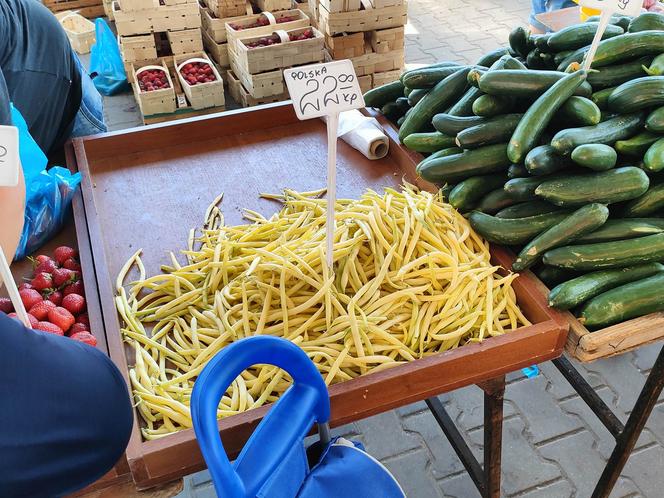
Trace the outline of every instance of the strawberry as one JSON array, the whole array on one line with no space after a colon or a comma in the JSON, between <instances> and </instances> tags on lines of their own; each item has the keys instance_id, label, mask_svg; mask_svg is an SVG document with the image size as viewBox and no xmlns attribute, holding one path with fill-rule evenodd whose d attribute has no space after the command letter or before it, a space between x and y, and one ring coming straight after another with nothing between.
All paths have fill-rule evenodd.
<instances>
[{"instance_id":1,"label":"strawberry","mask_svg":"<svg viewBox=\"0 0 664 498\"><path fill-rule=\"evenodd\" d=\"M57 263L51 259L47 259L41 263L36 266L34 270L34 274L43 273L51 273L58 268Z\"/></svg>"},{"instance_id":2,"label":"strawberry","mask_svg":"<svg viewBox=\"0 0 664 498\"><path fill-rule=\"evenodd\" d=\"M61 330L66 332L75 322L75 318L69 311L62 307L56 307L48 311L48 320L52 323L58 326Z\"/></svg>"},{"instance_id":3,"label":"strawberry","mask_svg":"<svg viewBox=\"0 0 664 498\"><path fill-rule=\"evenodd\" d=\"M8 298L2 297L4 298L0 298L0 310L4 313L10 313L14 311L13 305L10 299Z\"/></svg>"},{"instance_id":4,"label":"strawberry","mask_svg":"<svg viewBox=\"0 0 664 498\"><path fill-rule=\"evenodd\" d=\"M62 302L62 306L74 315L80 314L84 310L86 305L84 297L78 294L73 293L65 295Z\"/></svg>"},{"instance_id":5,"label":"strawberry","mask_svg":"<svg viewBox=\"0 0 664 498\"><path fill-rule=\"evenodd\" d=\"M31 328L36 328L38 321L35 317L30 314L28 314L28 319L30 323ZM9 313L7 316L16 320L21 323L23 323L19 318L17 314L13 312L14 313Z\"/></svg>"},{"instance_id":6,"label":"strawberry","mask_svg":"<svg viewBox=\"0 0 664 498\"><path fill-rule=\"evenodd\" d=\"M33 287L30 283L26 282L19 284L18 289L19 291L27 289L33 289Z\"/></svg>"},{"instance_id":7,"label":"strawberry","mask_svg":"<svg viewBox=\"0 0 664 498\"><path fill-rule=\"evenodd\" d=\"M31 308L28 312L40 321L45 321L47 318L50 310L56 308L56 306L52 301L46 300L36 304Z\"/></svg>"},{"instance_id":8,"label":"strawberry","mask_svg":"<svg viewBox=\"0 0 664 498\"><path fill-rule=\"evenodd\" d=\"M89 318L87 313L83 313L76 317L76 323L80 323L86 325L88 328L90 325Z\"/></svg>"},{"instance_id":9,"label":"strawberry","mask_svg":"<svg viewBox=\"0 0 664 498\"><path fill-rule=\"evenodd\" d=\"M43 301L42 297L38 291L33 289L23 289L18 292L25 308L29 309L36 304Z\"/></svg>"},{"instance_id":10,"label":"strawberry","mask_svg":"<svg viewBox=\"0 0 664 498\"><path fill-rule=\"evenodd\" d=\"M60 306L62 302L63 298L63 293L60 291L54 291L50 293L49 293L47 297L47 300L54 303L56 306Z\"/></svg>"},{"instance_id":11,"label":"strawberry","mask_svg":"<svg viewBox=\"0 0 664 498\"><path fill-rule=\"evenodd\" d=\"M75 281L74 274L71 270L64 268L59 268L52 272L53 281L53 285L55 288L59 288L69 284Z\"/></svg>"},{"instance_id":12,"label":"strawberry","mask_svg":"<svg viewBox=\"0 0 664 498\"><path fill-rule=\"evenodd\" d=\"M51 333L56 335L63 336L64 334L61 328L54 324L50 322L43 321L38 323L35 327L35 329L45 332Z\"/></svg>"},{"instance_id":13,"label":"strawberry","mask_svg":"<svg viewBox=\"0 0 664 498\"><path fill-rule=\"evenodd\" d=\"M88 332L79 332L72 335L71 339L87 344L96 348L97 342L96 338Z\"/></svg>"},{"instance_id":14,"label":"strawberry","mask_svg":"<svg viewBox=\"0 0 664 498\"><path fill-rule=\"evenodd\" d=\"M82 323L74 323L76 324L72 325L68 332L69 336L72 336L77 333L84 332L89 332L88 326Z\"/></svg>"},{"instance_id":15,"label":"strawberry","mask_svg":"<svg viewBox=\"0 0 664 498\"><path fill-rule=\"evenodd\" d=\"M79 280L64 287L63 292L65 296L69 294L75 294L84 295L84 289L82 281Z\"/></svg>"},{"instance_id":16,"label":"strawberry","mask_svg":"<svg viewBox=\"0 0 664 498\"><path fill-rule=\"evenodd\" d=\"M63 263L63 267L70 270L81 271L81 267L79 263L73 258L69 258Z\"/></svg>"},{"instance_id":17,"label":"strawberry","mask_svg":"<svg viewBox=\"0 0 664 498\"><path fill-rule=\"evenodd\" d=\"M51 274L43 272L41 273L37 273L31 282L33 288L39 291L45 290L51 288L53 284L53 279Z\"/></svg>"},{"instance_id":18,"label":"strawberry","mask_svg":"<svg viewBox=\"0 0 664 498\"><path fill-rule=\"evenodd\" d=\"M36 266L44 262L44 261L53 259L46 255L41 254L43 255L38 255L34 260L34 262L35 266Z\"/></svg>"},{"instance_id":19,"label":"strawberry","mask_svg":"<svg viewBox=\"0 0 664 498\"><path fill-rule=\"evenodd\" d=\"M73 258L77 256L76 250L70 247L66 246L59 246L54 251L54 257L57 262L61 265L70 258Z\"/></svg>"}]
</instances>

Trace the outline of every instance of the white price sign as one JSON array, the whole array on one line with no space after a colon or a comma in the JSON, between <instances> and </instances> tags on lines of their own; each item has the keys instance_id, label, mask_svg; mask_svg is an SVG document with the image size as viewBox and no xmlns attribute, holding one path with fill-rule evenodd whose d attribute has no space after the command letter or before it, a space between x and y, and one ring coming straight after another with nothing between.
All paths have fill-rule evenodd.
<instances>
[{"instance_id":1,"label":"white price sign","mask_svg":"<svg viewBox=\"0 0 664 498\"><path fill-rule=\"evenodd\" d=\"M339 112L366 107L351 60L341 60L327 63L298 67L284 70L284 76L296 115L301 120L326 116L328 145L327 178L326 256L328 267L333 269L333 240L335 224L334 210L336 197L336 160Z\"/></svg>"},{"instance_id":2,"label":"white price sign","mask_svg":"<svg viewBox=\"0 0 664 498\"><path fill-rule=\"evenodd\" d=\"M293 68L284 70L284 76L293 104L297 117L301 120L335 114L344 111L361 108L365 106L363 97L351 60L341 60L332 62Z\"/></svg>"},{"instance_id":3,"label":"white price sign","mask_svg":"<svg viewBox=\"0 0 664 498\"><path fill-rule=\"evenodd\" d=\"M17 185L19 176L19 168L18 135L18 129L13 126L0 126L0 186L5 186L9 187Z\"/></svg>"},{"instance_id":4,"label":"white price sign","mask_svg":"<svg viewBox=\"0 0 664 498\"><path fill-rule=\"evenodd\" d=\"M640 14L643 3L643 0L580 0L579 3L581 6L604 11L608 11L612 13L618 13L630 16L636 16Z\"/></svg>"}]
</instances>

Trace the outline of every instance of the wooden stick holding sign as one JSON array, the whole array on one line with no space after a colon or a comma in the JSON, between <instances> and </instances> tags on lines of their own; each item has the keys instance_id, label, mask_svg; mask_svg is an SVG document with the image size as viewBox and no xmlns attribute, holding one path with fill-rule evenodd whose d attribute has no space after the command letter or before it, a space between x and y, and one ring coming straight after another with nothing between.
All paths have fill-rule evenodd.
<instances>
[{"instance_id":1,"label":"wooden stick holding sign","mask_svg":"<svg viewBox=\"0 0 664 498\"><path fill-rule=\"evenodd\" d=\"M0 126L0 187L13 187L17 185L19 180L19 170L20 166L18 142L18 129L13 126ZM4 283L17 315L26 327L31 328L27 313L21 299L2 247L0 245L0 281Z\"/></svg>"},{"instance_id":2,"label":"wooden stick holding sign","mask_svg":"<svg viewBox=\"0 0 664 498\"><path fill-rule=\"evenodd\" d=\"M365 107L363 96L351 60L341 60L332 62L298 67L284 70L284 76L297 117L302 120L326 116L328 145L327 178L326 258L329 269L333 268L333 247L335 224L336 179L336 160L339 116L341 112Z\"/></svg>"},{"instance_id":3,"label":"wooden stick holding sign","mask_svg":"<svg viewBox=\"0 0 664 498\"><path fill-rule=\"evenodd\" d=\"M600 10L601 14L599 24L590 48L585 57L583 67L584 70L589 70L597 50L599 44L608 25L612 15L617 13L632 16L636 16L640 14L643 0L579 0L581 6Z\"/></svg>"}]
</instances>

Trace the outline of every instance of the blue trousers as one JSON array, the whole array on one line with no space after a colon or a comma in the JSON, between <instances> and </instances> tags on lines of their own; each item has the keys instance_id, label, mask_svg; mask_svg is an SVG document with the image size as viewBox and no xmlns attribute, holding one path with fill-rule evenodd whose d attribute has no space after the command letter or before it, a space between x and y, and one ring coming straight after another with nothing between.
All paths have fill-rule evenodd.
<instances>
[{"instance_id":1,"label":"blue trousers","mask_svg":"<svg viewBox=\"0 0 664 498\"><path fill-rule=\"evenodd\" d=\"M46 498L59 497L76 491L95 481L111 469L123 453L127 445L133 422L132 409L127 387L121 375L109 358L95 348L67 338L28 329L17 321L0 312L0 397L2 404L0 411L0 495L4 498Z\"/></svg>"},{"instance_id":2,"label":"blue trousers","mask_svg":"<svg viewBox=\"0 0 664 498\"><path fill-rule=\"evenodd\" d=\"M529 21L530 25L535 27L544 32L548 29L534 17L537 15L543 13L570 7L577 5L571 0L531 0L531 4L532 6Z\"/></svg>"}]
</instances>

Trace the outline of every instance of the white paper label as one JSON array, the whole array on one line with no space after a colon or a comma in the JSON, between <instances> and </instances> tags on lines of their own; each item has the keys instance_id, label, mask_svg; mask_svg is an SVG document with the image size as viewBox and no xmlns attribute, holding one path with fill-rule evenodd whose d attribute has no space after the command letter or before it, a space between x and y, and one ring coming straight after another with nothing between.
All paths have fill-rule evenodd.
<instances>
[{"instance_id":1,"label":"white paper label","mask_svg":"<svg viewBox=\"0 0 664 498\"><path fill-rule=\"evenodd\" d=\"M0 186L5 187L16 186L18 182L20 165L19 161L18 144L18 129L13 126L0 126Z\"/></svg>"},{"instance_id":2,"label":"white paper label","mask_svg":"<svg viewBox=\"0 0 664 498\"><path fill-rule=\"evenodd\" d=\"M640 14L643 3L643 0L580 0L579 4L585 7L622 14L630 16L636 16Z\"/></svg>"},{"instance_id":3,"label":"white paper label","mask_svg":"<svg viewBox=\"0 0 664 498\"><path fill-rule=\"evenodd\" d=\"M297 117L302 120L334 114L353 109L365 107L362 93L351 60L341 60L327 63L298 67L284 70L284 76L293 104Z\"/></svg>"}]
</instances>

